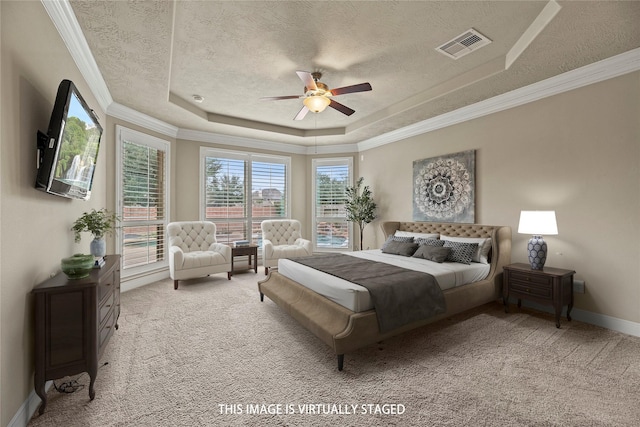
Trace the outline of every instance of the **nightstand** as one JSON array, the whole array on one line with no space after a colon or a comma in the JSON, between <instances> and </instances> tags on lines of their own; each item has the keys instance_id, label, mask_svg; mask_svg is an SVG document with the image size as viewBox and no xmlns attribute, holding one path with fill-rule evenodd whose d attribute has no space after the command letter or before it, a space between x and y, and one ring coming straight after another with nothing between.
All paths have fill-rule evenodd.
<instances>
[{"instance_id":1,"label":"nightstand","mask_svg":"<svg viewBox=\"0 0 640 427\"><path fill-rule=\"evenodd\" d=\"M571 321L570 312L573 306L573 276L576 271L547 267L542 270L532 270L530 264L516 263L503 267L503 301L505 308L505 312L508 312L508 301L510 296L518 297L518 307L521 307L521 300L526 299L540 304L553 306L555 310L556 327L560 328L560 319L563 306L567 304L567 320Z\"/></svg>"}]
</instances>

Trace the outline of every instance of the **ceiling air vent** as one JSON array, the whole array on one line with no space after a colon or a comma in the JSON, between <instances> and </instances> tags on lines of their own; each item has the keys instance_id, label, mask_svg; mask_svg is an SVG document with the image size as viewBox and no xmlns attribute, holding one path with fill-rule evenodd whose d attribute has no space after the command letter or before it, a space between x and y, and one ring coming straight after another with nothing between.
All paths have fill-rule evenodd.
<instances>
[{"instance_id":1,"label":"ceiling air vent","mask_svg":"<svg viewBox=\"0 0 640 427\"><path fill-rule=\"evenodd\" d=\"M450 58L457 59L490 43L492 41L472 28L457 37L435 49Z\"/></svg>"}]
</instances>

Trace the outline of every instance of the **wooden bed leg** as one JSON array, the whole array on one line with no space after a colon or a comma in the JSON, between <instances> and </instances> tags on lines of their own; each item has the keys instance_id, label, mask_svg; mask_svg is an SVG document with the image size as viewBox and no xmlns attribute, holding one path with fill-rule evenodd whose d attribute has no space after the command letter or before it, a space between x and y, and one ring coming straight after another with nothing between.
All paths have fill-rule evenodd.
<instances>
[{"instance_id":1,"label":"wooden bed leg","mask_svg":"<svg viewBox=\"0 0 640 427\"><path fill-rule=\"evenodd\" d=\"M263 302L264 300L264 294L260 292L260 301Z\"/></svg>"},{"instance_id":2,"label":"wooden bed leg","mask_svg":"<svg viewBox=\"0 0 640 427\"><path fill-rule=\"evenodd\" d=\"M178 280L174 280L174 290L177 290L178 288Z\"/></svg>"},{"instance_id":3,"label":"wooden bed leg","mask_svg":"<svg viewBox=\"0 0 640 427\"><path fill-rule=\"evenodd\" d=\"M344 354L339 354L338 356L337 354L338 364L338 370L341 371L343 370L344 358Z\"/></svg>"}]
</instances>

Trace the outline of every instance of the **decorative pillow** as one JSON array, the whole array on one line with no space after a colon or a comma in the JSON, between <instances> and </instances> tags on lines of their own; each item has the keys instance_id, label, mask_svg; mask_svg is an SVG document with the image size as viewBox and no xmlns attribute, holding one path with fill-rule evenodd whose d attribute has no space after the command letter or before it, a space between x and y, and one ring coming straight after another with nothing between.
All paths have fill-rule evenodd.
<instances>
[{"instance_id":1,"label":"decorative pillow","mask_svg":"<svg viewBox=\"0 0 640 427\"><path fill-rule=\"evenodd\" d=\"M391 241L408 242L413 242L413 237L411 236L405 236L407 237L391 235L393 236L389 236L383 245L381 249L385 249L385 248Z\"/></svg>"},{"instance_id":2,"label":"decorative pillow","mask_svg":"<svg viewBox=\"0 0 640 427\"><path fill-rule=\"evenodd\" d=\"M456 242L469 243L478 243L478 248L474 254L471 261L485 264L489 264L488 257L489 253L491 249L492 243L492 238L481 238L459 237L450 236L442 235L441 240Z\"/></svg>"},{"instance_id":3,"label":"decorative pillow","mask_svg":"<svg viewBox=\"0 0 640 427\"><path fill-rule=\"evenodd\" d=\"M445 241L444 248L452 248L445 261L459 262L465 264L470 264L472 261L474 253L478 250L478 243L466 243L449 241Z\"/></svg>"},{"instance_id":4,"label":"decorative pillow","mask_svg":"<svg viewBox=\"0 0 640 427\"><path fill-rule=\"evenodd\" d=\"M444 245L444 241L442 240L430 238L416 238L415 237L414 242L420 245L424 245L441 247Z\"/></svg>"},{"instance_id":5,"label":"decorative pillow","mask_svg":"<svg viewBox=\"0 0 640 427\"><path fill-rule=\"evenodd\" d=\"M425 238L436 239L440 238L438 233L423 233L413 232L403 231L397 230L394 234L395 236L402 237L413 237L414 239L419 238Z\"/></svg>"},{"instance_id":6,"label":"decorative pillow","mask_svg":"<svg viewBox=\"0 0 640 427\"><path fill-rule=\"evenodd\" d=\"M441 263L446 260L448 256L452 249L448 247L440 247L425 245L421 245L412 256L417 258L421 258L436 262Z\"/></svg>"},{"instance_id":7,"label":"decorative pillow","mask_svg":"<svg viewBox=\"0 0 640 427\"><path fill-rule=\"evenodd\" d=\"M391 240L382 250L383 253L400 255L408 257L413 255L420 245L412 242L404 242Z\"/></svg>"}]
</instances>

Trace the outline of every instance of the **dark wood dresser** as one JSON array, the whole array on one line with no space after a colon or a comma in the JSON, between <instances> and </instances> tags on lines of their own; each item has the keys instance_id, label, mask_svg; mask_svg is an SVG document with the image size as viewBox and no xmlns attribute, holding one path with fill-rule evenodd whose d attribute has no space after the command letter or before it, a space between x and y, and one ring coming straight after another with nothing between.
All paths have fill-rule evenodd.
<instances>
[{"instance_id":1,"label":"dark wood dresser","mask_svg":"<svg viewBox=\"0 0 640 427\"><path fill-rule=\"evenodd\" d=\"M532 270L530 264L516 263L503 267L503 301L505 308L505 312L508 312L508 302L510 296L518 298L518 307L521 307L521 299L529 300L540 304L553 306L555 311L556 328L560 328L560 319L563 306L567 305L567 320L571 320L570 312L573 306L573 276L576 271L550 267L545 267L541 270Z\"/></svg>"},{"instance_id":2,"label":"dark wood dresser","mask_svg":"<svg viewBox=\"0 0 640 427\"><path fill-rule=\"evenodd\" d=\"M64 273L60 273L39 285L32 290L35 300L35 392L43 400L38 413L43 414L46 407L45 381L86 372L90 375L89 397L92 401L95 396L94 385L98 369L98 362L102 355L114 330L118 328L118 319L120 312L120 255L107 255L105 259L106 263L102 268L95 268L86 279L69 280Z\"/></svg>"}]
</instances>

